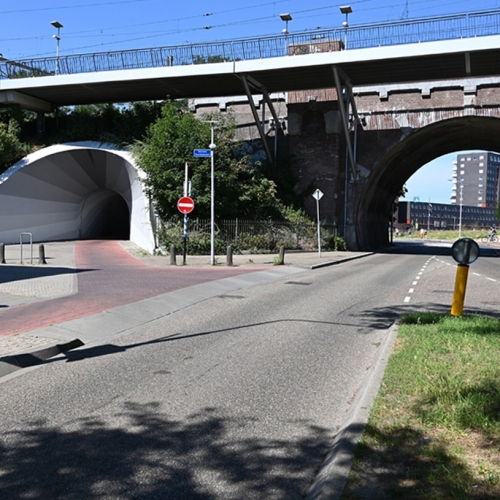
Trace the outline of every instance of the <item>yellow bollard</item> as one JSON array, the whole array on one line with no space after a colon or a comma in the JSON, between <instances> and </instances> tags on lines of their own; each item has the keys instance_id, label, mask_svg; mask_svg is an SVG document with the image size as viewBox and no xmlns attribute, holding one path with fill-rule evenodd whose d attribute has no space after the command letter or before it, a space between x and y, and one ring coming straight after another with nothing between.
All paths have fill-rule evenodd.
<instances>
[{"instance_id":1,"label":"yellow bollard","mask_svg":"<svg viewBox=\"0 0 500 500\"><path fill-rule=\"evenodd\" d=\"M457 316L461 316L463 312L467 281L468 276L469 266L465 264L458 264L453 298L451 312L452 315Z\"/></svg>"}]
</instances>

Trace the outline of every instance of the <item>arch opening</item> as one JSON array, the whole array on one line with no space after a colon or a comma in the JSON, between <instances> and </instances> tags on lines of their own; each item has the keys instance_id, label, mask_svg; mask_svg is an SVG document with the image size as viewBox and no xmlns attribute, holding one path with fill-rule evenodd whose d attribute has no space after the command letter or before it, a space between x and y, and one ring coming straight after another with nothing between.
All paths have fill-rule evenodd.
<instances>
[{"instance_id":1,"label":"arch opening","mask_svg":"<svg viewBox=\"0 0 500 500\"><path fill-rule=\"evenodd\" d=\"M393 204L402 188L409 178L424 165L437 157L460 150L477 150L500 151L500 119L487 117L468 116L438 122L427 126L413 133L395 145L378 163L369 177L358 202L356 217L356 237L358 249L371 249L387 245L389 241L388 225L392 215Z\"/></svg>"},{"instance_id":2,"label":"arch opening","mask_svg":"<svg viewBox=\"0 0 500 500\"><path fill-rule=\"evenodd\" d=\"M130 236L130 214L128 206L123 197L117 193L106 189L90 192L82 202L81 219L80 238L85 239L113 239L128 240Z\"/></svg>"},{"instance_id":3,"label":"arch opening","mask_svg":"<svg viewBox=\"0 0 500 500\"><path fill-rule=\"evenodd\" d=\"M154 250L154 241L149 214L149 202L144 194L141 179L142 173L137 169L129 152L117 150L94 143L78 143L52 146L31 154L0 175L0 241L7 244L19 242L20 232L32 232L34 242L80 239L129 239L147 251Z\"/></svg>"}]
</instances>

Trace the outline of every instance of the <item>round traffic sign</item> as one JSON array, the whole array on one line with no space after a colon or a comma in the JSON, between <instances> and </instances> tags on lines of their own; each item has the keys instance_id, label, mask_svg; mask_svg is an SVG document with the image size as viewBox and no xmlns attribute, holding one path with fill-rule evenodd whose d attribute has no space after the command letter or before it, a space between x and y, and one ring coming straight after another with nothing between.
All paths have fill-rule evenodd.
<instances>
[{"instance_id":1,"label":"round traffic sign","mask_svg":"<svg viewBox=\"0 0 500 500\"><path fill-rule=\"evenodd\" d=\"M194 202L191 197L185 196L179 199L177 203L177 207L180 212L184 214L188 214L193 211L194 207Z\"/></svg>"},{"instance_id":2,"label":"round traffic sign","mask_svg":"<svg viewBox=\"0 0 500 500\"><path fill-rule=\"evenodd\" d=\"M467 265L474 262L478 258L479 254L479 247L477 243L472 239L468 238L461 238L454 243L452 247L452 255L455 261L463 265Z\"/></svg>"}]
</instances>

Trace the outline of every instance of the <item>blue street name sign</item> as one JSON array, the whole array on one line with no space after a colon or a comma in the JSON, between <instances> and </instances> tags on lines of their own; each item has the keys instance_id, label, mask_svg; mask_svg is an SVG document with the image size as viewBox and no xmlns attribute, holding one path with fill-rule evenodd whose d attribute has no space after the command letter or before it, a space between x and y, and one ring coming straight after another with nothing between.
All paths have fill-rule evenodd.
<instances>
[{"instance_id":1,"label":"blue street name sign","mask_svg":"<svg viewBox=\"0 0 500 500\"><path fill-rule=\"evenodd\" d=\"M207 158L211 157L211 150L209 149L195 149L193 153L194 155L194 157L203 157Z\"/></svg>"}]
</instances>

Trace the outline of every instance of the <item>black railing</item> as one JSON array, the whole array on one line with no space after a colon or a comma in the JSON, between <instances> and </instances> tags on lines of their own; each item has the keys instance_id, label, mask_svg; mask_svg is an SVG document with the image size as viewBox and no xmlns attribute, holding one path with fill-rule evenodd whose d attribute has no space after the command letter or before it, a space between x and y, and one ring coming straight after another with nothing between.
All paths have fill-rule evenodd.
<instances>
[{"instance_id":1,"label":"black railing","mask_svg":"<svg viewBox=\"0 0 500 500\"><path fill-rule=\"evenodd\" d=\"M59 74L75 74L82 73L199 64L229 61L252 60L318 52L325 52L343 49L346 41L348 50L374 47L487 36L500 34L500 9L447 16L433 17L331 29L310 31L276 36L270 36L206 43L190 44L153 48L27 59L12 61L0 59L0 78L4 79L45 76Z\"/></svg>"}]
</instances>

